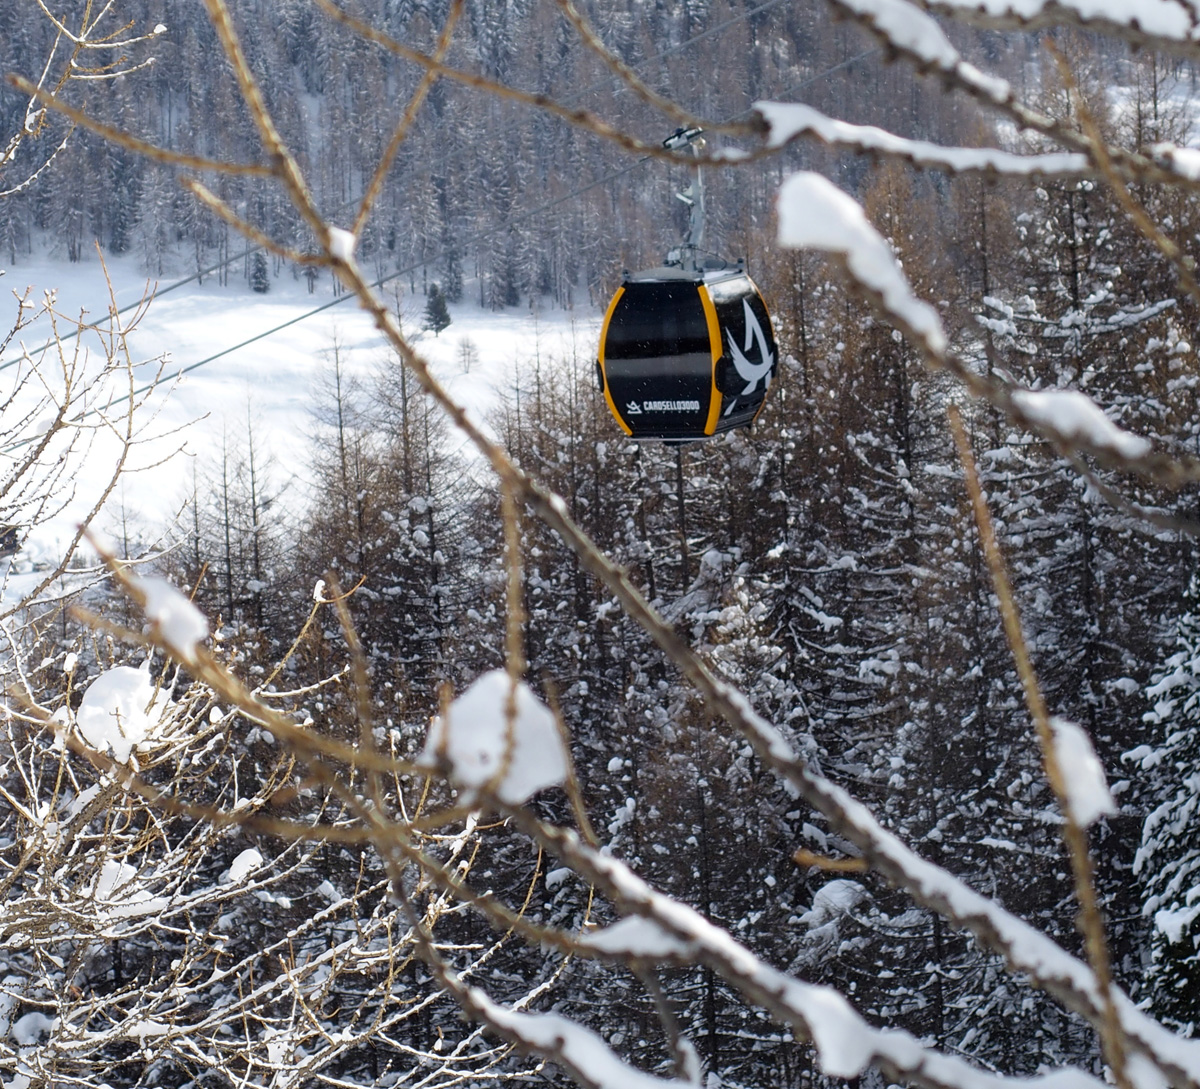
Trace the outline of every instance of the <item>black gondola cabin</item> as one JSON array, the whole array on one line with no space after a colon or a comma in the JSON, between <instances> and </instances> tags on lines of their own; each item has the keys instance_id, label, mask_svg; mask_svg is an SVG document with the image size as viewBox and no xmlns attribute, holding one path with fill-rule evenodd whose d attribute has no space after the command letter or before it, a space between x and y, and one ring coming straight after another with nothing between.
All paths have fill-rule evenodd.
<instances>
[{"instance_id":1,"label":"black gondola cabin","mask_svg":"<svg viewBox=\"0 0 1200 1089\"><path fill-rule=\"evenodd\" d=\"M598 363L600 380L607 404L623 430L633 438L679 442L700 440L753 422L762 406L776 365L776 347L769 315L758 289L741 266L718 269L691 269L667 266L627 275L608 308L601 332Z\"/></svg>"}]
</instances>

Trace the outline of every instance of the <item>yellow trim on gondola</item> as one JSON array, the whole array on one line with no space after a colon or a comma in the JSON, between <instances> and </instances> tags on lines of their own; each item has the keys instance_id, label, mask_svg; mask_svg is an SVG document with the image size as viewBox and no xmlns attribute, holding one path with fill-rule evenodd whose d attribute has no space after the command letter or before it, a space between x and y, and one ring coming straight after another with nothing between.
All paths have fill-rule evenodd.
<instances>
[{"instance_id":1,"label":"yellow trim on gondola","mask_svg":"<svg viewBox=\"0 0 1200 1089\"><path fill-rule=\"evenodd\" d=\"M625 289L622 285L615 294L608 308L602 325L598 357L603 381L603 393L608 406L612 414L626 435L632 436L632 429L625 423L624 419L614 403L609 386L605 364L605 346L607 339L609 325L619 301L623 296Z\"/></svg>"},{"instance_id":2,"label":"yellow trim on gondola","mask_svg":"<svg viewBox=\"0 0 1200 1089\"><path fill-rule=\"evenodd\" d=\"M702 283L697 287L708 326L712 358L711 381L712 385L709 412L704 429L704 436L713 435L720 418L722 403L722 397L716 383L716 366L724 353L724 349L715 307L706 286Z\"/></svg>"}]
</instances>

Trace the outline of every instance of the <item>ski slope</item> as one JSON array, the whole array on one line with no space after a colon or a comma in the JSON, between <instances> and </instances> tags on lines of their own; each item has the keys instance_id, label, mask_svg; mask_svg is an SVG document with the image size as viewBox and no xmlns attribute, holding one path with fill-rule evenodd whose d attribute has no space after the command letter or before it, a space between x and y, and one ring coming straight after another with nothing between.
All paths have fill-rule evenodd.
<instances>
[{"instance_id":1,"label":"ski slope","mask_svg":"<svg viewBox=\"0 0 1200 1089\"><path fill-rule=\"evenodd\" d=\"M170 538L172 523L191 491L194 461L204 470L218 466L225 443L232 450L245 447L248 422L253 425L256 449L273 460L275 472L293 484L289 495L304 496L311 438L336 345L345 378L359 379L366 388L377 374L395 368L383 339L349 295L336 296L325 272L310 295L308 284L285 268L265 295L251 292L239 265L228 286L220 286L215 276L181 285L149 283L133 258L106 263L118 308L134 307L147 290L170 289L155 297L129 337L138 387L151 384L161 365L161 380L141 414L147 440L136 448L122 484L95 525L100 535L116 536L122 520L134 522L141 539ZM419 283L414 294L403 283L398 303L402 322L438 377L474 418L484 422L500 395L539 367L543 370L572 355L593 359L601 315L598 311L516 308L494 313L470 301L479 292L468 282L463 303L450 306L452 324L437 337L421 330L425 301ZM0 281L5 296L0 324L7 331L16 308L12 295L30 289L33 300L52 290L60 315L102 321L110 308L109 288L98 256L74 265L38 256L8 267ZM107 478L116 444L109 439L77 466L75 499L51 524L42 525L14 561L13 575L53 562ZM33 356L50 337L50 323L44 319L24 331L20 341ZM0 371L0 385L7 396L17 368ZM89 367L104 364L90 337ZM4 595L9 601L26 580L17 578ZM394 300L396 286L382 288Z\"/></svg>"}]
</instances>

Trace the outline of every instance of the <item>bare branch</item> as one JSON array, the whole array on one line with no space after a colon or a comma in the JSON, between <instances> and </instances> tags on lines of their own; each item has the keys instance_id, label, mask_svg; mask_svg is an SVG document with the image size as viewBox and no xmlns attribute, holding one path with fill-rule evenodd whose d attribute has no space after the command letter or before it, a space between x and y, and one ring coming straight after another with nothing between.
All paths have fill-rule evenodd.
<instances>
[{"instance_id":1,"label":"bare branch","mask_svg":"<svg viewBox=\"0 0 1200 1089\"><path fill-rule=\"evenodd\" d=\"M27 94L70 119L74 123L119 146L155 161L186 169L213 171L234 175L265 177L272 175L271 167L255 164L237 164L186 155L164 149L133 136L123 130L109 126L93 119L84 111L66 104L54 94L37 87L21 76L10 74L5 79L11 86Z\"/></svg>"}]
</instances>

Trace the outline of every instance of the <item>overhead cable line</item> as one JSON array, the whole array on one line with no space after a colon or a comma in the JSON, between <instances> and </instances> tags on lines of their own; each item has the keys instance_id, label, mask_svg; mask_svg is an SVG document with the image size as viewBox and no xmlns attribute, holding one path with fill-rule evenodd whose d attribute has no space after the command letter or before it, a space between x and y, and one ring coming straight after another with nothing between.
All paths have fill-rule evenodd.
<instances>
[{"instance_id":1,"label":"overhead cable line","mask_svg":"<svg viewBox=\"0 0 1200 1089\"><path fill-rule=\"evenodd\" d=\"M780 5L785 0L764 0L764 2L657 53L632 66L634 71L679 53L722 32L729 27ZM262 246L252 246L217 263L154 291L153 298L157 299L194 281L201 282L204 277L221 270L262 250ZM615 72L607 77L579 90L561 101L564 106L572 106L588 95L600 90L620 77ZM142 306L142 299L115 310L115 317ZM339 205L338 212L354 207L360 198L356 198ZM78 329L57 338L67 342L78 335ZM33 354L39 354L53 345L56 341L49 341ZM15 364L17 359L0 365L2 371ZM321 307L311 313L317 313L326 307Z\"/></svg>"},{"instance_id":2,"label":"overhead cable line","mask_svg":"<svg viewBox=\"0 0 1200 1089\"><path fill-rule=\"evenodd\" d=\"M467 245L487 239L532 217L541 215L560 205L636 170L648 162L656 160L654 156L646 155L625 166L553 200L507 217L498 224L479 229L461 239ZM171 378L176 379L329 309L355 298L352 294L346 294L333 299L287 321L180 369ZM872 47L786 89L784 95L793 94L880 51L880 47ZM377 288L435 262L445 253L441 249L431 256L388 274L372 282L369 286ZM753 106L727 119L726 123L742 119L753 111ZM134 391L135 395L150 391L155 383L150 383Z\"/></svg>"},{"instance_id":3,"label":"overhead cable line","mask_svg":"<svg viewBox=\"0 0 1200 1089\"><path fill-rule=\"evenodd\" d=\"M476 230L460 239L467 245L485 240L535 216L539 216L598 187L615 180L654 160L654 156L646 155L619 169L611 172L551 201L504 218L500 223ZM176 370L165 379L147 383L133 391L134 396L148 392L158 385L178 379L205 366L354 298L349 293L335 298L282 323ZM784 0L766 0L759 5L702 32L641 62L638 68L682 51L746 19L780 5ZM782 96L794 94L880 51L880 47L873 47L838 63L785 89ZM444 253L444 249L375 280L369 286L377 288L436 262ZM156 298L258 251L262 247L252 247L214 266L176 282L155 293ZM564 101L570 103L612 82L618 76L614 75L578 92ZM726 124L741 120L754 111L751 106L720 123ZM0 366L2 370L19 362L19 357ZM118 310L118 315L142 303L138 302ZM66 340L76 335L77 331L66 335L61 339ZM51 346L51 341L41 351Z\"/></svg>"}]
</instances>

